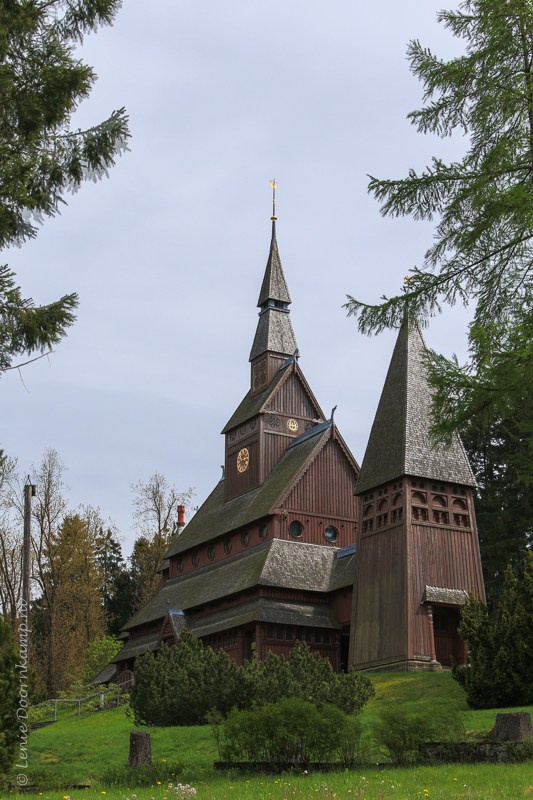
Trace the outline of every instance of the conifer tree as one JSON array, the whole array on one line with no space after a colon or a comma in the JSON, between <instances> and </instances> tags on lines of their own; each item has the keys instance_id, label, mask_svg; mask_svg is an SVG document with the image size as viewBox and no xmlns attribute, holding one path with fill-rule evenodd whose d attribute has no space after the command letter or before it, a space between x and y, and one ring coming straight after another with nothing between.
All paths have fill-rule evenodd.
<instances>
[{"instance_id":1,"label":"conifer tree","mask_svg":"<svg viewBox=\"0 0 533 800\"><path fill-rule=\"evenodd\" d=\"M490 708L533 704L533 553L529 552L525 568L519 578L515 577L511 568L507 568L503 587L495 613L489 617L483 603L472 596L462 609L462 621L458 632L469 647L465 666L454 665L452 669L453 676L466 691L469 705L475 708Z\"/></svg>"},{"instance_id":2,"label":"conifer tree","mask_svg":"<svg viewBox=\"0 0 533 800\"><path fill-rule=\"evenodd\" d=\"M383 216L411 216L416 220L436 220L433 243L426 252L422 265L412 270L403 292L372 306L350 296L345 308L358 318L359 331L370 334L400 325L406 310L423 323L445 303L475 303L474 319L469 329L469 361L464 366L430 351L428 359L429 377L434 393L432 435L446 443L457 431L468 441L495 440L497 447L487 446L484 454L495 459L492 478L477 458L480 487L477 506L482 526L488 520L481 543L487 578L500 586L503 564L523 565L533 528L530 494L533 480L533 230L531 223L533 212L533 7L528 0L465 0L456 11L441 11L437 20L465 44L464 54L444 61L415 39L408 46L411 70L424 86L424 106L407 115L418 132L442 137L466 133L468 147L463 159L449 164L437 157L420 174L412 168L403 179L370 179L369 190L380 203ZM496 528L504 532L503 548L498 548ZM498 549L504 560L495 566L494 559Z\"/></svg>"},{"instance_id":3,"label":"conifer tree","mask_svg":"<svg viewBox=\"0 0 533 800\"><path fill-rule=\"evenodd\" d=\"M4 0L0 9L0 208L0 249L20 244L36 235L37 225L58 212L67 191L75 192L83 180L98 180L113 165L117 155L124 151L129 134L127 118L124 109L116 110L104 121L84 131L71 128L71 118L78 104L88 96L96 78L94 71L77 57L75 47L83 42L84 37L102 25L111 24L121 4L118 0ZM35 307L32 300L24 299L6 265L0 269L0 373L11 368L13 357L47 351L62 338L73 321L78 298L73 292L46 306Z\"/></svg>"},{"instance_id":4,"label":"conifer tree","mask_svg":"<svg viewBox=\"0 0 533 800\"><path fill-rule=\"evenodd\" d=\"M20 725L26 725L23 718L20 722L17 716L17 711L19 707L20 673L17 669L22 663L20 658L15 649L11 629L0 615L0 778L8 773L15 762L18 754L17 746L21 737Z\"/></svg>"}]
</instances>

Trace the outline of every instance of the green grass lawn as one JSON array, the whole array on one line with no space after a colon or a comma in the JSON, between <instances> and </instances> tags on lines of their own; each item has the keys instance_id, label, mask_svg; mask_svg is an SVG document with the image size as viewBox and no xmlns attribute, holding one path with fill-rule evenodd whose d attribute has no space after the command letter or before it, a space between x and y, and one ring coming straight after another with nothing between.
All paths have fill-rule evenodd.
<instances>
[{"instance_id":1,"label":"green grass lawn","mask_svg":"<svg viewBox=\"0 0 533 800\"><path fill-rule=\"evenodd\" d=\"M444 798L510 798L530 796L533 800L533 763L490 765L440 765L408 768L378 767L320 775L259 776L236 773L222 774L213 770L213 761L219 758L209 726L186 728L150 728L153 763L153 786L136 788L130 773L122 768L128 760L129 734L135 727L123 708L65 718L49 727L31 733L29 782L57 787L57 791L43 791L42 799L61 800L66 796L73 800L82 794L87 798L103 800L135 800L175 800L175 793L168 789L168 783L186 782L196 786L198 799L253 798L268 800L288 800L298 798L414 798L425 796ZM382 705L401 702L407 712L433 706L436 701L449 700L457 701L466 713L467 729L482 735L493 727L498 710L469 711L461 689L447 672L423 674L381 674L372 677L377 696L365 708L363 719L368 724ZM91 783L89 791L70 791L68 786ZM11 792L0 790L0 800L7 800Z\"/></svg>"}]
</instances>

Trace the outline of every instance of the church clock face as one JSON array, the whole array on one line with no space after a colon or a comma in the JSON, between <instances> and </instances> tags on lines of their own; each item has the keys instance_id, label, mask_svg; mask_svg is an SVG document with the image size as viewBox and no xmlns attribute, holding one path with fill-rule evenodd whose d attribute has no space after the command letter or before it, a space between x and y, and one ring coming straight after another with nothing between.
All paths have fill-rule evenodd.
<instances>
[{"instance_id":1,"label":"church clock face","mask_svg":"<svg viewBox=\"0 0 533 800\"><path fill-rule=\"evenodd\" d=\"M240 473L243 473L248 468L249 462L249 453L248 449L244 448L239 451L237 458L237 468Z\"/></svg>"}]
</instances>

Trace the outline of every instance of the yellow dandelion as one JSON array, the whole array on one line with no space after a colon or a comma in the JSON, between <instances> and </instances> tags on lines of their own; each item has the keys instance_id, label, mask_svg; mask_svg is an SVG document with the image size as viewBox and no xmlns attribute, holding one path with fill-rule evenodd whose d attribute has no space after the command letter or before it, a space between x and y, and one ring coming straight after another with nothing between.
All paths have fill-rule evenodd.
<instances>
[{"instance_id":1,"label":"yellow dandelion","mask_svg":"<svg viewBox=\"0 0 533 800\"><path fill-rule=\"evenodd\" d=\"M161 782L159 781L156 782L158 783L156 784L161 785Z\"/></svg>"}]
</instances>

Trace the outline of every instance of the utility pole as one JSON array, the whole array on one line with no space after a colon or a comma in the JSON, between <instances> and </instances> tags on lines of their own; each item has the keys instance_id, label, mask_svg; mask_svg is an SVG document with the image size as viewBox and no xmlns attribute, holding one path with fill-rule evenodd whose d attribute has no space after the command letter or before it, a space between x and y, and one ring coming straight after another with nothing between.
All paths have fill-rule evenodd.
<instances>
[{"instance_id":1,"label":"utility pole","mask_svg":"<svg viewBox=\"0 0 533 800\"><path fill-rule=\"evenodd\" d=\"M36 496L37 486L30 483L30 479L28 475L26 486L24 486L24 526L23 559L23 597L24 609L23 614L26 630L28 654L29 654L30 607L31 581L31 505L32 497Z\"/></svg>"}]
</instances>

